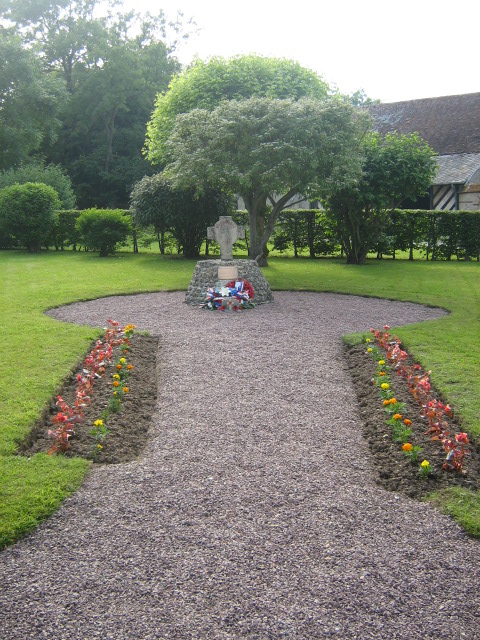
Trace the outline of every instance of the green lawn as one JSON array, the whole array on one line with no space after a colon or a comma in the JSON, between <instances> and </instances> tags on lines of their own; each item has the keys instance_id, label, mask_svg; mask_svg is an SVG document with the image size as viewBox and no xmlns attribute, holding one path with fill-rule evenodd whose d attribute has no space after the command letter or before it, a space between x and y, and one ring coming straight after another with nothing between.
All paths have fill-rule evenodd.
<instances>
[{"instance_id":1,"label":"green lawn","mask_svg":"<svg viewBox=\"0 0 480 640\"><path fill-rule=\"evenodd\" d=\"M66 495L77 488L89 467L89 462L58 457L36 456L30 459L15 457L16 440L25 435L63 379L99 333L91 328L59 323L43 314L46 309L65 303L115 294L159 290L186 289L196 262L173 256L162 257L157 254L120 253L116 257L100 259L95 253L47 252L37 255L0 251L0 318L5 344L0 363L0 548L33 527L44 517L55 510ZM444 307L452 314L439 320L397 330L409 350L431 372L435 385L462 418L469 433L480 436L480 373L477 351L480 340L480 264L476 263L374 260L361 267L345 264L339 259L306 259L272 258L264 272L273 289L331 291L414 301Z\"/></svg>"}]
</instances>

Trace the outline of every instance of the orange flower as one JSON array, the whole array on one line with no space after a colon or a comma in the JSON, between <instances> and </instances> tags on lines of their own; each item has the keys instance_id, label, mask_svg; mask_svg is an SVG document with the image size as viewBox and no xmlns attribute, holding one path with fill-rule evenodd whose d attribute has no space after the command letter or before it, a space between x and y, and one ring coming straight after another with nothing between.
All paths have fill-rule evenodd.
<instances>
[{"instance_id":1,"label":"orange flower","mask_svg":"<svg viewBox=\"0 0 480 640\"><path fill-rule=\"evenodd\" d=\"M406 443L402 445L402 449L405 451L411 451L412 449L412 444L407 442L408 443Z\"/></svg>"},{"instance_id":2,"label":"orange flower","mask_svg":"<svg viewBox=\"0 0 480 640\"><path fill-rule=\"evenodd\" d=\"M112 382L114 383L112 383L114 387L118 387L119 386L119 382L116 380L114 381Z\"/></svg>"},{"instance_id":3,"label":"orange flower","mask_svg":"<svg viewBox=\"0 0 480 640\"><path fill-rule=\"evenodd\" d=\"M394 414L393 418L396 420L400 420L402 418L402 414L397 413L395 414Z\"/></svg>"},{"instance_id":4,"label":"orange flower","mask_svg":"<svg viewBox=\"0 0 480 640\"><path fill-rule=\"evenodd\" d=\"M127 369L130 370L132 370L133 369L133 365L129 364L128 366L127 364Z\"/></svg>"},{"instance_id":5,"label":"orange flower","mask_svg":"<svg viewBox=\"0 0 480 640\"><path fill-rule=\"evenodd\" d=\"M129 392L129 388L128 387L124 387L123 389L124 393L128 393Z\"/></svg>"},{"instance_id":6,"label":"orange flower","mask_svg":"<svg viewBox=\"0 0 480 640\"><path fill-rule=\"evenodd\" d=\"M387 374L383 371L381 371L380 373L379 371L379 376L384 376Z\"/></svg>"},{"instance_id":7,"label":"orange flower","mask_svg":"<svg viewBox=\"0 0 480 640\"><path fill-rule=\"evenodd\" d=\"M122 366L121 364L117 364L116 367L117 370L119 370L123 367Z\"/></svg>"},{"instance_id":8,"label":"orange flower","mask_svg":"<svg viewBox=\"0 0 480 640\"><path fill-rule=\"evenodd\" d=\"M396 398L391 398L389 402L391 403L389 404L396 404L397 402Z\"/></svg>"},{"instance_id":9,"label":"orange flower","mask_svg":"<svg viewBox=\"0 0 480 640\"><path fill-rule=\"evenodd\" d=\"M388 406L390 404L390 400L384 400L383 402L383 406Z\"/></svg>"},{"instance_id":10,"label":"orange flower","mask_svg":"<svg viewBox=\"0 0 480 640\"><path fill-rule=\"evenodd\" d=\"M406 418L406 419L403 420L403 423L407 426L411 426L412 422L411 420Z\"/></svg>"}]
</instances>

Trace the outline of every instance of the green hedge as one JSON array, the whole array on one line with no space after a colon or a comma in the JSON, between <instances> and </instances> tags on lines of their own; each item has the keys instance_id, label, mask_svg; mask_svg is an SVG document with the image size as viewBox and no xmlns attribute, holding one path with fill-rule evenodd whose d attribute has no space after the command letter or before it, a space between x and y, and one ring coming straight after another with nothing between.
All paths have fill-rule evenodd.
<instances>
[{"instance_id":1,"label":"green hedge","mask_svg":"<svg viewBox=\"0 0 480 640\"><path fill-rule=\"evenodd\" d=\"M414 249L420 250L425 256L427 260L435 260L440 259L451 260L452 258L469 260L471 259L480 260L480 211L450 211L446 212L434 210L402 210L398 209L393 212L376 249L379 256L385 254L394 256L397 250L409 251L409 258L413 259Z\"/></svg>"},{"instance_id":2,"label":"green hedge","mask_svg":"<svg viewBox=\"0 0 480 640\"><path fill-rule=\"evenodd\" d=\"M474 259L480 262L480 211L463 211L407 210L397 209L392 212L379 241L371 250L380 258L386 254L395 258L397 251L408 251L410 260L420 252L428 260ZM275 249L281 251L292 250L295 256L301 253L308 253L311 257L336 254L341 251L340 240L336 235L334 226L330 221L323 210L313 209L286 209L280 214L272 240Z\"/></svg>"},{"instance_id":3,"label":"green hedge","mask_svg":"<svg viewBox=\"0 0 480 640\"><path fill-rule=\"evenodd\" d=\"M451 211L447 212L432 210L405 210L397 209L392 214L377 245L371 248L379 257L387 256L395 258L397 251L408 251L410 260L420 252L428 260L450 259L467 260L472 259L480 261L480 211ZM334 228L323 210L315 209L286 209L280 214L272 240L273 246L278 251L293 251L294 255L306 254L312 257L338 254L341 250L340 243L335 233ZM71 246L76 250L81 243L76 228L76 220L82 211L76 210L63 210L58 212L58 221L49 237L48 245L60 249ZM153 240L153 236L138 231L132 223L131 236L134 252L138 252L138 246ZM244 211L237 211L233 216L237 224L248 225L248 214ZM242 243L248 251L248 227L246 237ZM131 221L131 214L129 210L123 210L124 215ZM8 246L6 237L4 247Z\"/></svg>"}]
</instances>

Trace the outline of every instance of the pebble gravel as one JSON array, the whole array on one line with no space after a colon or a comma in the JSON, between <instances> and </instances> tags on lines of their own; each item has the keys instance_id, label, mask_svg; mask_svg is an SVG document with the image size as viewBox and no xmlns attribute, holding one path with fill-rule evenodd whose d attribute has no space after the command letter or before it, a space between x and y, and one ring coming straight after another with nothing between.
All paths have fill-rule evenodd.
<instances>
[{"instance_id":1,"label":"pebble gravel","mask_svg":"<svg viewBox=\"0 0 480 640\"><path fill-rule=\"evenodd\" d=\"M81 488L33 533L0 553L0 639L5 640L46 639L50 640L251 639L469 639L480 638L480 544L431 506L382 489L375 481L375 469L361 431L361 421L342 346L341 335L387 324L395 326L441 317L444 311L413 304L333 294L275 292L275 302L237 313L209 312L184 304L185 292L113 297L71 305L48 312L59 320L102 327L109 317L159 336L157 366L158 396L148 445L140 458L120 465L94 465Z\"/></svg>"}]
</instances>

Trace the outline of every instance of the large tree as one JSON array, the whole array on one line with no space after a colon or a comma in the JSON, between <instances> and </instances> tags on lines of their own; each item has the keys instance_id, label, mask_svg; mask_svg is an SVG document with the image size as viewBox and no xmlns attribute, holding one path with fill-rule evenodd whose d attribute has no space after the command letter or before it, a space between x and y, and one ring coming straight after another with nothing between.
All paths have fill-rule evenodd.
<instances>
[{"instance_id":1,"label":"large tree","mask_svg":"<svg viewBox=\"0 0 480 640\"><path fill-rule=\"evenodd\" d=\"M165 146L175 124L176 117L197 108L211 110L226 100L260 97L284 99L289 98L296 100L306 97L322 100L328 95L329 87L317 74L294 61L253 55L244 55L228 59L217 57L206 62L199 60L181 73L173 77L167 91L162 93L162 86L147 130L147 146L149 159L155 164L162 165L166 161Z\"/></svg>"},{"instance_id":2,"label":"large tree","mask_svg":"<svg viewBox=\"0 0 480 640\"><path fill-rule=\"evenodd\" d=\"M174 55L177 37L185 37L188 27L177 21L172 39L165 15L161 11L155 16L121 12L120 2L103 3L98 0L0 0L0 17L11 22L25 44L41 58L45 79L60 75L70 94L70 102L58 101L55 106L63 107L61 133L56 144L45 138L41 150L46 160L65 167L72 179L80 207L97 205L128 208L128 197L133 184L152 169L142 154L147 121L152 111L157 92L165 90L173 73L178 72L180 66Z\"/></svg>"},{"instance_id":3,"label":"large tree","mask_svg":"<svg viewBox=\"0 0 480 640\"><path fill-rule=\"evenodd\" d=\"M374 131L366 137L363 143L364 160L361 180L335 192L328 197L325 202L329 214L335 223L346 255L347 263L358 264L364 263L368 252L374 248L392 211L397 208L406 200L414 200L427 192L437 168L433 150L416 134L407 135L387 134L384 138Z\"/></svg>"},{"instance_id":4,"label":"large tree","mask_svg":"<svg viewBox=\"0 0 480 640\"><path fill-rule=\"evenodd\" d=\"M176 187L195 188L198 195L210 186L242 197L249 215L250 241L250 256L266 265L266 245L273 231L278 214L288 205L296 194L305 194L313 199L337 189L346 187L359 178L361 163L359 151L361 139L370 121L367 115L358 112L345 101L338 98L322 101L304 98L297 101L263 98L225 101L213 110L195 109L177 117L172 133L165 145L168 163L164 173ZM157 149L150 138L150 153L155 155Z\"/></svg>"},{"instance_id":5,"label":"large tree","mask_svg":"<svg viewBox=\"0 0 480 640\"><path fill-rule=\"evenodd\" d=\"M25 47L19 37L10 29L0 27L0 171L19 166L46 144L50 144L55 140L61 125L59 114L67 97L64 83L57 73L45 74L39 56L32 50Z\"/></svg>"}]
</instances>

